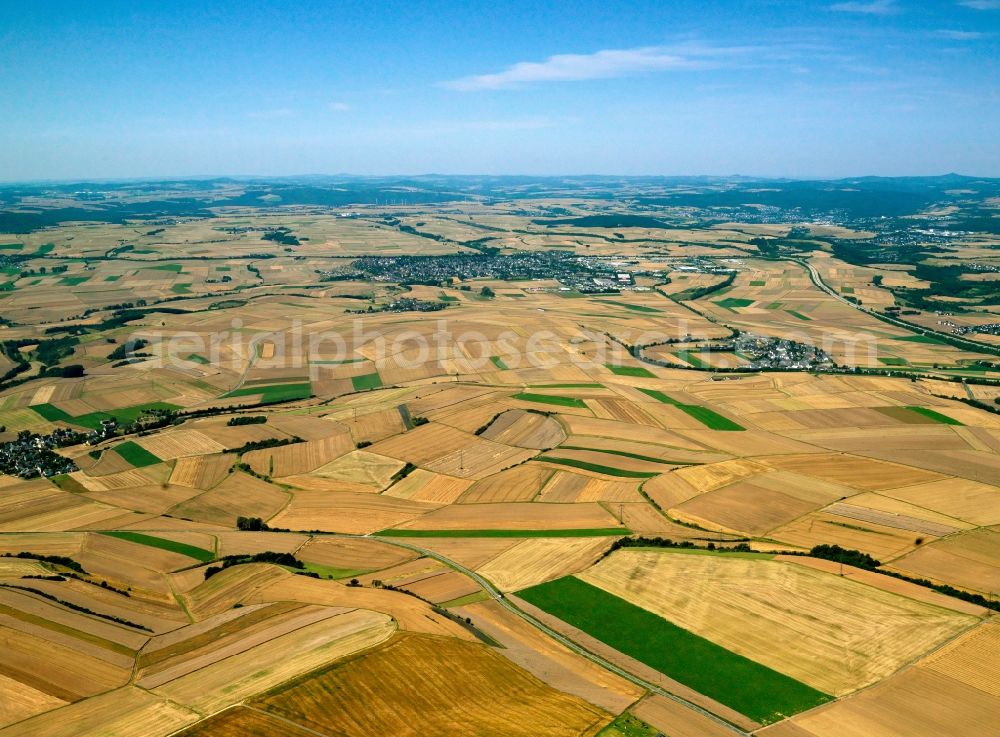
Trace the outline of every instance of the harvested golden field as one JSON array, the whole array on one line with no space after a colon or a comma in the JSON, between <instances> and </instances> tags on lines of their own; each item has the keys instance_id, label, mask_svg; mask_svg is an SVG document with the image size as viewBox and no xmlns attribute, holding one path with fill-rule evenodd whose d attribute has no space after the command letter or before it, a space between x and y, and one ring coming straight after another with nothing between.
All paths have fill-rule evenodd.
<instances>
[{"instance_id":1,"label":"harvested golden field","mask_svg":"<svg viewBox=\"0 0 1000 737\"><path fill-rule=\"evenodd\" d=\"M822 544L835 544L848 549L861 550L882 561L891 560L915 548L917 536L910 532L869 522L854 521L827 513L821 510L804 516L769 532L768 538L806 549Z\"/></svg>"},{"instance_id":2,"label":"harvested golden field","mask_svg":"<svg viewBox=\"0 0 1000 737\"><path fill-rule=\"evenodd\" d=\"M462 598L481 591L479 586L464 574L454 571L444 571L435 575L429 576L405 585L403 588L426 600L439 604Z\"/></svg>"},{"instance_id":3,"label":"harvested golden field","mask_svg":"<svg viewBox=\"0 0 1000 737\"><path fill-rule=\"evenodd\" d=\"M611 503L634 502L642 503L643 499L638 490L640 484L637 480L616 481L569 471L556 471L545 485L537 500L544 502L607 502Z\"/></svg>"},{"instance_id":4,"label":"harvested golden field","mask_svg":"<svg viewBox=\"0 0 1000 737\"><path fill-rule=\"evenodd\" d=\"M423 502L439 504L448 504L456 502L472 484L471 480L458 478L423 470L418 468L383 492L389 496Z\"/></svg>"},{"instance_id":5,"label":"harvested golden field","mask_svg":"<svg viewBox=\"0 0 1000 737\"><path fill-rule=\"evenodd\" d=\"M643 483L643 491L662 509L670 509L695 497L703 492L676 472L664 473Z\"/></svg>"},{"instance_id":6,"label":"harvested golden field","mask_svg":"<svg viewBox=\"0 0 1000 737\"><path fill-rule=\"evenodd\" d=\"M207 455L197 455L182 457L177 459L170 477L169 483L199 489L210 490L222 481L228 474L236 459L235 454L211 454Z\"/></svg>"},{"instance_id":7,"label":"harvested golden field","mask_svg":"<svg viewBox=\"0 0 1000 737\"><path fill-rule=\"evenodd\" d=\"M280 447L251 451L243 455L243 461L249 464L255 472L275 477L282 477L312 472L339 457L353 450L353 444L345 431L322 439L291 444Z\"/></svg>"},{"instance_id":8,"label":"harvested golden field","mask_svg":"<svg viewBox=\"0 0 1000 737\"><path fill-rule=\"evenodd\" d=\"M887 496L905 501L975 525L991 525L1000 524L1000 489L996 486L959 478L951 478L929 483L899 487L883 492Z\"/></svg>"},{"instance_id":9,"label":"harvested golden field","mask_svg":"<svg viewBox=\"0 0 1000 737\"><path fill-rule=\"evenodd\" d=\"M153 692L202 713L215 711L243 700L325 664L383 641L395 631L396 626L388 616L367 610L356 610L337 614L262 643L249 650L235 654L155 688Z\"/></svg>"},{"instance_id":10,"label":"harvested golden field","mask_svg":"<svg viewBox=\"0 0 1000 737\"><path fill-rule=\"evenodd\" d=\"M0 673L0 727L21 721L37 714L65 705L67 702Z\"/></svg>"},{"instance_id":11,"label":"harvested golden field","mask_svg":"<svg viewBox=\"0 0 1000 737\"><path fill-rule=\"evenodd\" d=\"M618 521L602 507L595 503L563 504L533 503L489 503L454 505L430 512L415 520L397 526L401 529L441 530L494 529L571 529L578 528L591 529L617 526Z\"/></svg>"},{"instance_id":12,"label":"harvested golden field","mask_svg":"<svg viewBox=\"0 0 1000 737\"><path fill-rule=\"evenodd\" d=\"M302 560L334 568L348 570L380 570L414 559L418 554L409 550L370 539L333 539L315 538L297 551L297 556Z\"/></svg>"},{"instance_id":13,"label":"harvested golden field","mask_svg":"<svg viewBox=\"0 0 1000 737\"><path fill-rule=\"evenodd\" d=\"M370 448L371 452L409 462L435 472L465 478L482 478L528 459L534 455L534 451L521 449L498 443L440 424L432 422L398 436L377 443Z\"/></svg>"},{"instance_id":14,"label":"harvested golden field","mask_svg":"<svg viewBox=\"0 0 1000 737\"><path fill-rule=\"evenodd\" d=\"M255 591L246 604L295 601L354 610L359 607L366 610L383 613L391 617L400 628L408 631L425 633L472 641L477 640L474 634L447 617L435 611L429 604L409 595L384 589L349 587L336 582L293 575L287 575Z\"/></svg>"},{"instance_id":15,"label":"harvested golden field","mask_svg":"<svg viewBox=\"0 0 1000 737\"><path fill-rule=\"evenodd\" d=\"M242 706L236 706L214 715L178 733L176 737L309 737L314 734L286 721Z\"/></svg>"},{"instance_id":16,"label":"harvested golden field","mask_svg":"<svg viewBox=\"0 0 1000 737\"><path fill-rule=\"evenodd\" d=\"M919 578L928 578L935 581L987 594L1000 590L1000 531L982 528L929 543L892 562L891 568Z\"/></svg>"},{"instance_id":17,"label":"harvested golden field","mask_svg":"<svg viewBox=\"0 0 1000 737\"><path fill-rule=\"evenodd\" d=\"M371 486L378 490L385 489L391 482L393 475L404 466L402 461L361 450L354 450L339 458L315 469L312 474L327 479Z\"/></svg>"},{"instance_id":18,"label":"harvested golden field","mask_svg":"<svg viewBox=\"0 0 1000 737\"><path fill-rule=\"evenodd\" d=\"M986 617L991 611L982 606L940 593L932 589L900 579L873 571L840 564L834 561L804 556L789 556L780 554L775 556L775 560L801 565L832 574L852 579L864 584L942 608L979 617Z\"/></svg>"},{"instance_id":19,"label":"harvested golden field","mask_svg":"<svg viewBox=\"0 0 1000 737\"><path fill-rule=\"evenodd\" d=\"M549 468L532 464L524 464L511 469L504 470L475 482L458 500L462 503L517 502L529 501L535 498L552 475L553 471Z\"/></svg>"},{"instance_id":20,"label":"harvested golden field","mask_svg":"<svg viewBox=\"0 0 1000 737\"><path fill-rule=\"evenodd\" d=\"M299 530L319 530L352 534L366 534L409 521L437 508L437 506L388 496L350 491L339 492L303 490L293 492L293 498L286 508L272 519L273 526Z\"/></svg>"},{"instance_id":21,"label":"harvested golden field","mask_svg":"<svg viewBox=\"0 0 1000 737\"><path fill-rule=\"evenodd\" d=\"M566 436L561 425L554 418L521 410L510 410L498 416L480 436L484 438L508 445L537 449L545 449L553 447L564 441Z\"/></svg>"},{"instance_id":22,"label":"harvested golden field","mask_svg":"<svg viewBox=\"0 0 1000 737\"><path fill-rule=\"evenodd\" d=\"M42 563L36 560L12 558L0 558L0 578L20 578L24 576L39 575L46 575L50 573L48 569L43 566Z\"/></svg>"},{"instance_id":23,"label":"harvested golden field","mask_svg":"<svg viewBox=\"0 0 1000 737\"><path fill-rule=\"evenodd\" d=\"M823 482L809 483L814 480L795 474L780 472L762 474L704 493L670 509L672 516L713 529L759 535L798 518L844 496L844 487L829 489Z\"/></svg>"},{"instance_id":24,"label":"harvested golden field","mask_svg":"<svg viewBox=\"0 0 1000 737\"><path fill-rule=\"evenodd\" d=\"M564 736L595 735L611 716L575 697L561 694L481 644L414 635L398 636L383 646L255 701L256 707L316 731L352 736L376 733L420 737L466 735L479 737ZM420 683L419 699L414 699L413 683ZM457 670L463 674L459 680L451 676Z\"/></svg>"},{"instance_id":25,"label":"harvested golden field","mask_svg":"<svg viewBox=\"0 0 1000 737\"><path fill-rule=\"evenodd\" d=\"M116 625L106 620L70 610L61 605L42 598L31 592L19 591L5 587L0 592L0 605L9 625L13 625L19 619L55 629L72 631L73 637L93 642L111 652L119 654L138 649L146 643L151 634ZM80 642L67 641L70 645L81 646ZM108 653L100 653L96 650L88 650L106 657Z\"/></svg>"},{"instance_id":26,"label":"harvested golden field","mask_svg":"<svg viewBox=\"0 0 1000 737\"><path fill-rule=\"evenodd\" d=\"M87 648L86 643L71 639L61 642L48 638L45 629L27 627L18 620L5 615L0 622L0 646L4 654L2 669L3 674L47 695L67 702L76 701L128 683L131 668L129 662L111 662L100 649Z\"/></svg>"},{"instance_id":27,"label":"harvested golden field","mask_svg":"<svg viewBox=\"0 0 1000 737\"><path fill-rule=\"evenodd\" d=\"M827 693L839 696L875 683L979 620L975 618L922 603L824 572L777 561L657 551L621 550L581 574L579 578L634 603L724 647Z\"/></svg>"},{"instance_id":28,"label":"harvested golden field","mask_svg":"<svg viewBox=\"0 0 1000 737\"><path fill-rule=\"evenodd\" d=\"M142 658L142 667L135 676L136 685L149 690L171 683L228 659L248 652L269 642L343 614L345 609L308 605L280 604L275 606L257 609L234 621L232 627L218 627L155 653L155 658Z\"/></svg>"},{"instance_id":29,"label":"harvested golden field","mask_svg":"<svg viewBox=\"0 0 1000 737\"><path fill-rule=\"evenodd\" d=\"M918 666L936 672L980 690L1000 699L1000 669L997 665L1000 660L1000 627L994 622L988 621L968 634L949 643L920 662ZM992 667L984 667L984 664L992 664Z\"/></svg>"},{"instance_id":30,"label":"harvested golden field","mask_svg":"<svg viewBox=\"0 0 1000 737\"><path fill-rule=\"evenodd\" d=\"M672 476L676 476L699 493L709 491L716 488L766 472L768 468L759 463L751 460L739 459L678 469L672 472Z\"/></svg>"},{"instance_id":31,"label":"harvested golden field","mask_svg":"<svg viewBox=\"0 0 1000 737\"><path fill-rule=\"evenodd\" d=\"M926 669L915 668L896 676L868 691L792 720L788 725L761 732L762 737L869 737L876 734L880 737L979 737L995 732L995 716L1000 706L1000 699Z\"/></svg>"},{"instance_id":32,"label":"harvested golden field","mask_svg":"<svg viewBox=\"0 0 1000 737\"><path fill-rule=\"evenodd\" d=\"M965 523L907 503L874 494L865 493L854 496L846 502L838 502L825 507L824 512L848 520L856 520L862 523L870 522L915 533L938 537L943 537L973 527Z\"/></svg>"},{"instance_id":33,"label":"harvested golden field","mask_svg":"<svg viewBox=\"0 0 1000 737\"><path fill-rule=\"evenodd\" d=\"M472 618L474 625L504 646L497 652L557 690L576 696L593 705L613 713L620 713L642 695L642 690L631 682L601 667L545 635L493 601L483 601L457 608L455 613Z\"/></svg>"},{"instance_id":34,"label":"harvested golden field","mask_svg":"<svg viewBox=\"0 0 1000 737\"><path fill-rule=\"evenodd\" d=\"M774 468L796 472L866 490L876 490L893 488L940 480L942 475L906 466L878 461L857 456L833 454L825 455L818 455L772 456L767 458L765 462Z\"/></svg>"},{"instance_id":35,"label":"harvested golden field","mask_svg":"<svg viewBox=\"0 0 1000 737\"><path fill-rule=\"evenodd\" d=\"M650 427L606 419L568 415L559 415L560 421L565 425L572 436L591 436L660 445L697 451L704 450L705 446L698 444L679 434L658 427Z\"/></svg>"},{"instance_id":36,"label":"harvested golden field","mask_svg":"<svg viewBox=\"0 0 1000 737\"><path fill-rule=\"evenodd\" d=\"M480 567L476 571L503 591L514 591L583 570L593 564L602 552L609 547L609 541L601 538L541 538L526 540L507 550Z\"/></svg>"},{"instance_id":37,"label":"harvested golden field","mask_svg":"<svg viewBox=\"0 0 1000 737\"><path fill-rule=\"evenodd\" d=\"M196 430L179 430L179 431L163 433L138 439L137 443L148 451L162 460L169 460L183 456L200 455L219 453L225 449L223 445L214 439Z\"/></svg>"},{"instance_id":38,"label":"harvested golden field","mask_svg":"<svg viewBox=\"0 0 1000 737\"><path fill-rule=\"evenodd\" d=\"M729 737L733 734L729 729L695 711L685 707L670 699L654 694L646 697L629 711L654 728L661 730L669 730L670 737Z\"/></svg>"},{"instance_id":39,"label":"harvested golden field","mask_svg":"<svg viewBox=\"0 0 1000 737\"><path fill-rule=\"evenodd\" d=\"M245 602L253 593L274 583L292 574L276 566L261 564L245 564L225 569L205 581L203 571L195 571L200 575L201 580L197 586L186 592L183 598L185 607L196 622L230 609L235 604Z\"/></svg>"},{"instance_id":40,"label":"harvested golden field","mask_svg":"<svg viewBox=\"0 0 1000 737\"><path fill-rule=\"evenodd\" d=\"M420 547L436 552L469 568L474 569L484 564L509 549L520 543L523 539L507 537L479 538L439 537L422 539Z\"/></svg>"},{"instance_id":41,"label":"harvested golden field","mask_svg":"<svg viewBox=\"0 0 1000 737\"><path fill-rule=\"evenodd\" d=\"M393 408L360 414L355 417L340 418L340 422L349 428L353 439L356 443L365 442L375 442L404 432L406 429L398 408Z\"/></svg>"},{"instance_id":42,"label":"harvested golden field","mask_svg":"<svg viewBox=\"0 0 1000 737\"><path fill-rule=\"evenodd\" d=\"M200 715L181 706L134 687L125 687L40 715L0 730L1 737L104 737L111 735L118 737L164 737L197 720Z\"/></svg>"},{"instance_id":43,"label":"harvested golden field","mask_svg":"<svg viewBox=\"0 0 1000 737\"><path fill-rule=\"evenodd\" d=\"M189 518L197 521L227 525L234 525L238 516L252 516L270 519L289 503L290 495L279 487L241 472L230 475L211 490L194 497L178 505L169 511L173 516Z\"/></svg>"}]
</instances>

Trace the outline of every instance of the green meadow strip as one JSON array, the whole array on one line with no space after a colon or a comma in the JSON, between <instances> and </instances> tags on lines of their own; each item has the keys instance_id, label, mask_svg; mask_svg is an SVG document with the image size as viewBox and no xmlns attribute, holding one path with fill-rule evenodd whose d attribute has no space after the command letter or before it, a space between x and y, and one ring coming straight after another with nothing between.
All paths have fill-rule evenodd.
<instances>
[{"instance_id":1,"label":"green meadow strip","mask_svg":"<svg viewBox=\"0 0 1000 737\"><path fill-rule=\"evenodd\" d=\"M217 558L214 552L195 546L167 539L129 531L106 531L101 534L131 542L161 549L187 556L202 562L208 562Z\"/></svg>"},{"instance_id":2,"label":"green meadow strip","mask_svg":"<svg viewBox=\"0 0 1000 737\"><path fill-rule=\"evenodd\" d=\"M831 697L796 680L740 655L680 627L657 615L572 576L568 576L519 591L517 596L625 654L762 724L768 724L829 701Z\"/></svg>"},{"instance_id":3,"label":"green meadow strip","mask_svg":"<svg viewBox=\"0 0 1000 737\"><path fill-rule=\"evenodd\" d=\"M612 476L626 478L651 478L660 474L657 472L649 472L628 470L589 462L576 459L541 455L535 457L533 460L571 467Z\"/></svg>"}]
</instances>

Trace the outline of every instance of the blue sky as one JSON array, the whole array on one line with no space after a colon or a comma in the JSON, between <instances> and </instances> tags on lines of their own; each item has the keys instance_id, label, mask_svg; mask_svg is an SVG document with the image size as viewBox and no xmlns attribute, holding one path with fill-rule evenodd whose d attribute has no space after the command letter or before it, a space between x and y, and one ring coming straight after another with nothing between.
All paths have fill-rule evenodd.
<instances>
[{"instance_id":1,"label":"blue sky","mask_svg":"<svg viewBox=\"0 0 1000 737\"><path fill-rule=\"evenodd\" d=\"M1 3L0 15L0 180L247 174L357 173L636 174L733 174L811 177L960 173L1000 176L1000 0L857 0L841 2L766 0L623 2L340 2L177 2Z\"/></svg>"}]
</instances>

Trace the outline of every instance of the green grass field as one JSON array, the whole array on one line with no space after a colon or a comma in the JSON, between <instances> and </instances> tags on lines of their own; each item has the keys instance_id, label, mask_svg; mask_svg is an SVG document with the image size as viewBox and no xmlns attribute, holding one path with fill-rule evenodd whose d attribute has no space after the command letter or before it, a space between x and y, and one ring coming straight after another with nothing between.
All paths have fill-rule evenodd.
<instances>
[{"instance_id":1,"label":"green grass field","mask_svg":"<svg viewBox=\"0 0 1000 737\"><path fill-rule=\"evenodd\" d=\"M163 271L167 271L176 273L180 273L184 267L180 264L174 263L170 263L166 264L158 264L160 265L141 267L152 270ZM138 253L138 250L133 252Z\"/></svg>"},{"instance_id":2,"label":"green grass field","mask_svg":"<svg viewBox=\"0 0 1000 737\"><path fill-rule=\"evenodd\" d=\"M308 398L311 394L311 386L310 382L281 384L257 386L245 386L223 396L228 397L235 397L261 395L261 402L266 403L286 401Z\"/></svg>"},{"instance_id":3,"label":"green grass field","mask_svg":"<svg viewBox=\"0 0 1000 737\"><path fill-rule=\"evenodd\" d=\"M167 539L129 531L107 531L100 534L124 540L181 554L204 563L214 560L216 556L214 552L195 546Z\"/></svg>"},{"instance_id":4,"label":"green grass field","mask_svg":"<svg viewBox=\"0 0 1000 737\"><path fill-rule=\"evenodd\" d=\"M192 361L201 364L206 365L210 363L210 360L199 354L189 354L185 360Z\"/></svg>"},{"instance_id":5,"label":"green grass field","mask_svg":"<svg viewBox=\"0 0 1000 737\"><path fill-rule=\"evenodd\" d=\"M658 390L639 388L640 391L660 402L674 406L713 430L728 431L745 431L744 427L706 407L681 403Z\"/></svg>"},{"instance_id":6,"label":"green grass field","mask_svg":"<svg viewBox=\"0 0 1000 737\"><path fill-rule=\"evenodd\" d=\"M413 538L543 538L624 536L632 534L632 531L624 527L610 528L550 529L543 530L539 529L495 529L439 530L387 529L374 533L377 536Z\"/></svg>"},{"instance_id":7,"label":"green grass field","mask_svg":"<svg viewBox=\"0 0 1000 737\"><path fill-rule=\"evenodd\" d=\"M586 402L577 398L533 393L529 392L520 392L513 395L514 399L531 402L560 406L580 408L587 408Z\"/></svg>"},{"instance_id":8,"label":"green grass field","mask_svg":"<svg viewBox=\"0 0 1000 737\"><path fill-rule=\"evenodd\" d=\"M502 370L508 370L507 366L502 359L498 356L491 356L490 360L497 369Z\"/></svg>"},{"instance_id":9,"label":"green grass field","mask_svg":"<svg viewBox=\"0 0 1000 737\"><path fill-rule=\"evenodd\" d=\"M907 406L906 409L926 417L934 420L939 423L944 424L958 426L964 426L964 423L928 408L919 406Z\"/></svg>"},{"instance_id":10,"label":"green grass field","mask_svg":"<svg viewBox=\"0 0 1000 737\"><path fill-rule=\"evenodd\" d=\"M535 460L554 464L567 466L612 476L626 478L651 478L659 474L656 472L646 472L629 470L587 462L582 460L541 455L536 457Z\"/></svg>"},{"instance_id":11,"label":"green grass field","mask_svg":"<svg viewBox=\"0 0 1000 737\"><path fill-rule=\"evenodd\" d=\"M944 341L932 336L924 335L911 335L894 339L904 342L909 342L925 344L947 345Z\"/></svg>"},{"instance_id":12,"label":"green grass field","mask_svg":"<svg viewBox=\"0 0 1000 737\"><path fill-rule=\"evenodd\" d=\"M800 320L805 321L811 321L811 318L797 311L793 310L785 310L788 314Z\"/></svg>"},{"instance_id":13,"label":"green grass field","mask_svg":"<svg viewBox=\"0 0 1000 737\"><path fill-rule=\"evenodd\" d=\"M23 243L7 243L5 244L0 244L0 250L13 251L19 251L23 249Z\"/></svg>"},{"instance_id":14,"label":"green grass field","mask_svg":"<svg viewBox=\"0 0 1000 737\"><path fill-rule=\"evenodd\" d=\"M656 378L654 374L647 369L643 367L624 366L611 364L605 364L606 367L616 375L633 377L650 378Z\"/></svg>"},{"instance_id":15,"label":"green grass field","mask_svg":"<svg viewBox=\"0 0 1000 737\"><path fill-rule=\"evenodd\" d=\"M764 280L754 280L749 283L749 286L756 287L762 287L766 286L766 281Z\"/></svg>"},{"instance_id":16,"label":"green grass field","mask_svg":"<svg viewBox=\"0 0 1000 737\"><path fill-rule=\"evenodd\" d=\"M878 360L885 365L890 366L905 366L909 364L905 359L897 357L883 357L879 356Z\"/></svg>"},{"instance_id":17,"label":"green grass field","mask_svg":"<svg viewBox=\"0 0 1000 737\"><path fill-rule=\"evenodd\" d=\"M61 278L57 284L69 286L76 286L86 282L91 278L88 276L68 276Z\"/></svg>"},{"instance_id":18,"label":"green grass field","mask_svg":"<svg viewBox=\"0 0 1000 737\"><path fill-rule=\"evenodd\" d=\"M378 372L351 377L353 389L359 391L378 388L382 386L382 381Z\"/></svg>"},{"instance_id":19,"label":"green grass field","mask_svg":"<svg viewBox=\"0 0 1000 737\"><path fill-rule=\"evenodd\" d=\"M710 368L710 364L702 360L697 354L698 352L691 350L682 350L675 352L675 355L682 360L697 368Z\"/></svg>"},{"instance_id":20,"label":"green grass field","mask_svg":"<svg viewBox=\"0 0 1000 737\"><path fill-rule=\"evenodd\" d=\"M126 424L132 422L147 411L155 409L164 410L178 410L179 406L164 402L152 402L125 408L88 413L76 416L70 415L54 405L46 403L28 407L48 421L61 421L94 430L98 429L102 420L115 418L120 424Z\"/></svg>"},{"instance_id":21,"label":"green grass field","mask_svg":"<svg viewBox=\"0 0 1000 737\"><path fill-rule=\"evenodd\" d=\"M751 306L755 301L751 299L727 297L723 299L714 301L716 304L732 312L735 312L735 308L739 308Z\"/></svg>"},{"instance_id":22,"label":"green grass field","mask_svg":"<svg viewBox=\"0 0 1000 737\"><path fill-rule=\"evenodd\" d=\"M175 284L171 287L171 291L176 294L187 294L191 292L191 283L179 283Z\"/></svg>"},{"instance_id":23,"label":"green grass field","mask_svg":"<svg viewBox=\"0 0 1000 737\"><path fill-rule=\"evenodd\" d=\"M126 441L112 448L112 450L132 465L137 468L153 465L161 462L161 459L132 441Z\"/></svg>"},{"instance_id":24,"label":"green grass field","mask_svg":"<svg viewBox=\"0 0 1000 737\"><path fill-rule=\"evenodd\" d=\"M667 620L576 578L569 576L520 591L518 596L627 655L763 724L767 724L829 701L830 697L804 684L733 652L675 625Z\"/></svg>"},{"instance_id":25,"label":"green grass field","mask_svg":"<svg viewBox=\"0 0 1000 737\"><path fill-rule=\"evenodd\" d=\"M687 414L697 420L710 429L721 431L745 431L744 427L706 407L695 405L687 405L683 404L678 407Z\"/></svg>"}]
</instances>

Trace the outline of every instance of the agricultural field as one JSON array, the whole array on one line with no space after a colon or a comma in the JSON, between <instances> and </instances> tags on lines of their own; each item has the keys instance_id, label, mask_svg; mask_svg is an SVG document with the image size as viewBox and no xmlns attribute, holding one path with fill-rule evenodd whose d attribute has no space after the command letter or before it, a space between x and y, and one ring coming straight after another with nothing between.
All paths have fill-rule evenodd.
<instances>
[{"instance_id":1,"label":"agricultural field","mask_svg":"<svg viewBox=\"0 0 1000 737\"><path fill-rule=\"evenodd\" d=\"M598 185L578 190L550 181L551 197L482 197L423 201L418 183L349 208L242 198L258 184L214 183L202 214L116 221L66 221L0 237L8 284L0 294L0 556L0 670L0 737L11 735L498 735L680 737L744 733L792 737L948 734L934 699L956 711L955 733L988 735L996 704L995 595L1000 586L1000 438L995 335L970 330L997 322L995 307L977 286L953 315L936 313L936 260L995 264L988 241L972 235L920 264L852 257L874 234L872 222L720 222L720 210L650 204L638 215ZM30 217L48 211L43 198L30 201ZM204 196L180 186L165 198ZM113 203L146 197L115 190Z\"/></svg>"}]
</instances>

